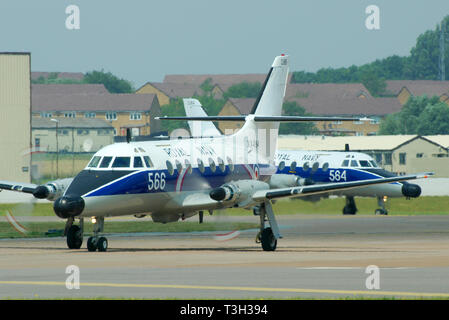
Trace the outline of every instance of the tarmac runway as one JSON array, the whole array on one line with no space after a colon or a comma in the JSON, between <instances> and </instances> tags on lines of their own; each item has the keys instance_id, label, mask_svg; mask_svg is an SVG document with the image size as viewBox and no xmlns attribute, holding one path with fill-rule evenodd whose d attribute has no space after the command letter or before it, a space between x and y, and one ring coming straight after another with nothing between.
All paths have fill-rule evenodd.
<instances>
[{"instance_id":1,"label":"tarmac runway","mask_svg":"<svg viewBox=\"0 0 449 320\"><path fill-rule=\"evenodd\" d=\"M212 232L172 234L164 233L129 235L107 235L109 242L109 252L87 252L85 241L81 250L67 250L64 238L13 240L0 240L0 298L87 298L91 297L130 298L218 298L244 299L249 298L271 298L282 299L294 297L311 298L340 298L364 295L376 297L400 297L407 298L428 297L449 298L449 216L326 216L296 215L279 217L279 222L284 238L278 241L278 249L274 252L264 252L254 240L257 230L243 231L238 238L227 241L216 241ZM66 280L73 280L73 273L66 273L66 269L70 264L79 267L80 288L67 289ZM373 273L367 273L367 267L373 265L379 268L378 287L366 286ZM234 217L235 220L255 221L256 217Z\"/></svg>"}]
</instances>

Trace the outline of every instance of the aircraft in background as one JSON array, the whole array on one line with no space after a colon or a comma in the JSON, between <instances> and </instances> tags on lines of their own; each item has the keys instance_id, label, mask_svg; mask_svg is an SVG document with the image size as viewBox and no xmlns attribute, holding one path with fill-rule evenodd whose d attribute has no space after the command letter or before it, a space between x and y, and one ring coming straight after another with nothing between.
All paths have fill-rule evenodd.
<instances>
[{"instance_id":1,"label":"aircraft in background","mask_svg":"<svg viewBox=\"0 0 449 320\"><path fill-rule=\"evenodd\" d=\"M29 193L39 198L54 200L53 208L56 215L66 221L65 233L68 248L79 249L83 243L84 219L91 217L94 224L94 235L87 239L88 251L106 251L108 247L107 239L99 234L103 233L105 217L129 215L140 217L150 214L154 222L168 223L191 217L203 211L237 207L258 210L260 218L260 241L264 251L274 251L281 236L270 201L282 198L308 196L379 184L427 177L426 173L378 179L298 186L296 182L290 185L293 175L276 173L274 146L277 140L279 123L285 121L354 121L354 118L340 117L309 117L281 116L288 72L288 56L281 55L275 58L250 115L230 117L164 117L163 120L217 120L244 121L243 127L233 135L207 138L115 143L104 147L95 153L85 169L66 185L61 181L41 186L4 181L0 182L0 189ZM276 175L277 187L269 178ZM75 219L79 219L79 225L74 224Z\"/></svg>"},{"instance_id":2,"label":"aircraft in background","mask_svg":"<svg viewBox=\"0 0 449 320\"><path fill-rule=\"evenodd\" d=\"M278 169L275 175L271 176L272 186L277 187L283 187L282 183L278 185L276 175L292 175L292 179L297 176L297 181L292 180L289 184L308 185L319 183L328 183L354 181L358 181L396 176L396 175L380 167L373 158L363 153L346 151L342 152L316 151L290 150L276 150L275 163ZM357 209L354 197L358 196L365 197L376 197L379 206L374 213L381 215L387 215L386 202L389 197L398 197L415 198L420 196L421 192L420 186L403 181L348 190L331 192L323 195L305 197L301 200L318 201L331 195L345 196L346 203L342 211L345 214L352 215L356 214ZM206 122L188 121L192 137L218 137L223 136L212 121ZM183 99L184 106L187 117L206 117L207 115L198 99Z\"/></svg>"}]
</instances>

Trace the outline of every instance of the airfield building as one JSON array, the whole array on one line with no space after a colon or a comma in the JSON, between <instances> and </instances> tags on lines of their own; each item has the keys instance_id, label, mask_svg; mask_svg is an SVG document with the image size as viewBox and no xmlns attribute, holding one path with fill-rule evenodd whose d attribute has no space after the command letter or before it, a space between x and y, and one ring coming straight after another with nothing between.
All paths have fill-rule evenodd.
<instances>
[{"instance_id":1,"label":"airfield building","mask_svg":"<svg viewBox=\"0 0 449 320\"><path fill-rule=\"evenodd\" d=\"M2 164L0 167L0 179L13 181L30 182L31 178L30 172L31 160L30 152L31 140L31 121L30 60L31 60L30 53L21 53L7 52L0 54L0 153L2 156Z\"/></svg>"}]
</instances>

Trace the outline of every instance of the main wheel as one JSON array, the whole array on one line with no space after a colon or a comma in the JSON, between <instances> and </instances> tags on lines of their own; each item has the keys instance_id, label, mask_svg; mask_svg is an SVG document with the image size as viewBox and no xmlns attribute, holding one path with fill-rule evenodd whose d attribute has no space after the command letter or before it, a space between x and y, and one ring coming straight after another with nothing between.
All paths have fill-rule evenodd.
<instances>
[{"instance_id":1,"label":"main wheel","mask_svg":"<svg viewBox=\"0 0 449 320\"><path fill-rule=\"evenodd\" d=\"M69 229L67 233L67 245L69 249L80 249L83 239L83 235L82 235L80 227L76 225L72 225Z\"/></svg>"},{"instance_id":2,"label":"main wheel","mask_svg":"<svg viewBox=\"0 0 449 320\"><path fill-rule=\"evenodd\" d=\"M384 209L376 209L375 211L375 215L388 215L388 211Z\"/></svg>"},{"instance_id":3,"label":"main wheel","mask_svg":"<svg viewBox=\"0 0 449 320\"><path fill-rule=\"evenodd\" d=\"M262 231L261 236L261 241L262 247L264 251L274 251L276 248L277 244L277 240L274 235L271 228L266 228Z\"/></svg>"},{"instance_id":4,"label":"main wheel","mask_svg":"<svg viewBox=\"0 0 449 320\"><path fill-rule=\"evenodd\" d=\"M97 245L98 251L103 252L107 251L108 246L108 242L106 238L104 237L100 237L98 240Z\"/></svg>"},{"instance_id":5,"label":"main wheel","mask_svg":"<svg viewBox=\"0 0 449 320\"><path fill-rule=\"evenodd\" d=\"M89 237L87 243L87 247L88 251L92 252L95 251L96 251L97 247L95 242L94 237Z\"/></svg>"},{"instance_id":6,"label":"main wheel","mask_svg":"<svg viewBox=\"0 0 449 320\"><path fill-rule=\"evenodd\" d=\"M354 210L354 208L350 206L345 206L343 209L343 215L354 215L356 214L356 210Z\"/></svg>"}]
</instances>

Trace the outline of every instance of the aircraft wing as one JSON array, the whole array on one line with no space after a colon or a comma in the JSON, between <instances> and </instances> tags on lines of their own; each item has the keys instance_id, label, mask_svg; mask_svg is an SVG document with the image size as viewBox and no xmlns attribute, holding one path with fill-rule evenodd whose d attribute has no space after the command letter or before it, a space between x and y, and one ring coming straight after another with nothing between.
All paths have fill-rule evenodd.
<instances>
[{"instance_id":1,"label":"aircraft wing","mask_svg":"<svg viewBox=\"0 0 449 320\"><path fill-rule=\"evenodd\" d=\"M35 191L38 186L39 185L25 183L6 181L0 181L0 191L3 190L13 191L27 193L31 194Z\"/></svg>"},{"instance_id":2,"label":"aircraft wing","mask_svg":"<svg viewBox=\"0 0 449 320\"><path fill-rule=\"evenodd\" d=\"M294 197L299 197L332 192L332 191L345 190L361 187L371 185L387 183L426 178L434 173L427 173L423 174L406 175L388 178L383 178L349 182L343 182L324 184L297 187L263 190L255 192L252 197L254 201L260 201L283 198Z\"/></svg>"}]
</instances>

